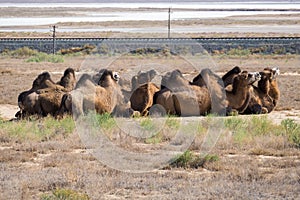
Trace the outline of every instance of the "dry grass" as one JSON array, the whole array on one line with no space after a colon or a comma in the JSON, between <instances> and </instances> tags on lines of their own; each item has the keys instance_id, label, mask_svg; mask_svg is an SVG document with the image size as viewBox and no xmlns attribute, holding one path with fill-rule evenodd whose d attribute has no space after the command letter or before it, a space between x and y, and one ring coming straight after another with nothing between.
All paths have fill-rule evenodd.
<instances>
[{"instance_id":1,"label":"dry grass","mask_svg":"<svg viewBox=\"0 0 300 200\"><path fill-rule=\"evenodd\" d=\"M241 121L241 129L247 131L231 130L225 130L216 144L209 154L218 157L214 161L202 163L195 168L191 166L185 166L186 168L171 166L148 173L131 173L121 172L104 165L96 159L82 143L76 132L66 134L59 132L46 139L32 137L29 129L29 138L20 139L13 137L2 129L0 131L0 191L2 199L39 199L53 195L57 192L76 195L86 195L92 199L143 199L197 199L201 198L217 199L221 198L228 199L299 199L300 169L300 152L285 135L281 125L272 124L267 119L253 118L251 122ZM61 72L69 66L79 70L85 58L79 56L65 57L65 63L28 63L21 59L3 57L0 61L0 88L1 96L0 103L16 104L17 95L22 91L30 88L33 79L42 71ZM238 57L222 55L213 55L213 60L220 67L215 70L221 74L236 65L250 71L259 70L266 66L278 66L283 73L292 72L299 72L299 56L280 56L272 55L264 56L250 55L246 57ZM145 146L168 142L173 136L170 132L178 129L178 121L170 119L166 121L167 129L149 140L140 140L120 135L109 138L119 147L136 152L147 150ZM278 79L282 95L279 108L289 107L299 109L298 98L298 75L280 75ZM187 61L152 57L138 61L143 64L160 63L169 64L190 73ZM112 66L127 74L129 69L124 64L134 67L136 63L134 59L126 58L114 61ZM199 155L204 135L200 131L205 131L206 127L201 128L190 149L195 155ZM54 73L52 78L56 81L60 78L61 74ZM94 62L95 68L103 65ZM229 122L227 127L234 127ZM143 126L147 127L146 121ZM261 124L260 128L256 124Z\"/></svg>"},{"instance_id":2,"label":"dry grass","mask_svg":"<svg viewBox=\"0 0 300 200\"><path fill-rule=\"evenodd\" d=\"M21 143L5 143L8 149L1 150L1 171L0 176L3 180L0 185L0 191L3 198L7 199L11 198L16 199L24 198L29 199L39 199L44 196L49 196L58 190L72 191L77 194L84 194L93 199L130 198L144 198L148 199L157 198L163 199L202 198L236 198L251 199L255 196L260 199L279 198L297 198L299 194L299 187L295 187L299 182L299 150L286 148L277 150L281 152L283 156L273 155L263 155L257 152L252 154L250 149L237 146L231 143L227 143L227 148L220 149L221 144L216 146L211 154L216 154L218 158L211 162L205 162L201 167L196 169L187 167L187 169L174 167L154 172L135 174L117 171L101 164L90 155L82 145L76 133L66 138L42 142L35 142L25 141ZM286 151L293 151L292 155L286 155ZM228 155L228 151L233 152ZM242 153L246 151L251 153Z\"/></svg>"}]
</instances>

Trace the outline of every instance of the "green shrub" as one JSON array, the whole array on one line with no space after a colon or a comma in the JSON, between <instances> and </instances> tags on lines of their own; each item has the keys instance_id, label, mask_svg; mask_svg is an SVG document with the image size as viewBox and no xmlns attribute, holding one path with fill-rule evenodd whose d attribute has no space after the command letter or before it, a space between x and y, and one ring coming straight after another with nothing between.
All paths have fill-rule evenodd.
<instances>
[{"instance_id":1,"label":"green shrub","mask_svg":"<svg viewBox=\"0 0 300 200\"><path fill-rule=\"evenodd\" d=\"M26 60L26 62L38 62L36 63L43 62L60 63L64 62L64 60L63 56L59 55L48 54L41 52L33 56Z\"/></svg>"},{"instance_id":2,"label":"green shrub","mask_svg":"<svg viewBox=\"0 0 300 200\"><path fill-rule=\"evenodd\" d=\"M227 51L227 55L238 56L247 56L251 55L251 51L249 49L233 48L234 49L229 49L231 50Z\"/></svg>"},{"instance_id":3,"label":"green shrub","mask_svg":"<svg viewBox=\"0 0 300 200\"><path fill-rule=\"evenodd\" d=\"M174 116L169 116L166 121L166 124L169 128L177 130L180 128L180 120Z\"/></svg>"},{"instance_id":4,"label":"green shrub","mask_svg":"<svg viewBox=\"0 0 300 200\"><path fill-rule=\"evenodd\" d=\"M12 50L5 50L3 53L2 51L2 55L6 55L11 56L15 58L28 57L33 56L38 54L38 51L36 50L31 49L28 47L24 47L14 50L10 51Z\"/></svg>"},{"instance_id":5,"label":"green shrub","mask_svg":"<svg viewBox=\"0 0 300 200\"><path fill-rule=\"evenodd\" d=\"M190 164L195 158L194 154L190 151L188 150L186 151L182 154L177 156L172 160L171 165L171 166L180 167L186 168L190 166Z\"/></svg>"},{"instance_id":6,"label":"green shrub","mask_svg":"<svg viewBox=\"0 0 300 200\"><path fill-rule=\"evenodd\" d=\"M147 131L153 130L154 126L154 125L151 119L147 117L148 118L141 118L140 125L144 130L149 130Z\"/></svg>"},{"instance_id":7,"label":"green shrub","mask_svg":"<svg viewBox=\"0 0 300 200\"><path fill-rule=\"evenodd\" d=\"M188 150L182 154L177 156L171 161L170 165L174 167L187 168L193 168L204 167L205 164L209 162L214 162L219 161L219 156L215 155L206 154L204 157L200 155L196 155L192 152Z\"/></svg>"},{"instance_id":8,"label":"green shrub","mask_svg":"<svg viewBox=\"0 0 300 200\"><path fill-rule=\"evenodd\" d=\"M88 195L77 192L73 190L67 189L57 189L53 191L52 194L44 194L41 196L41 200L88 200L90 199Z\"/></svg>"},{"instance_id":9,"label":"green shrub","mask_svg":"<svg viewBox=\"0 0 300 200\"><path fill-rule=\"evenodd\" d=\"M274 125L270 119L268 119L267 115L263 115L265 116L258 116L260 117L254 116L252 117L249 125L252 125L249 127L251 131L252 129L253 135L265 135L273 133L274 129L277 126L275 125Z\"/></svg>"}]
</instances>

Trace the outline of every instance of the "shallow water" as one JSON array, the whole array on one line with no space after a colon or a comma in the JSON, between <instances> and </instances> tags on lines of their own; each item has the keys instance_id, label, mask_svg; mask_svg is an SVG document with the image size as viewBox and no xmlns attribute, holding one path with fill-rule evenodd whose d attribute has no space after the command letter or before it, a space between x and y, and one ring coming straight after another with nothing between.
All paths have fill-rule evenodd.
<instances>
[{"instance_id":1,"label":"shallow water","mask_svg":"<svg viewBox=\"0 0 300 200\"><path fill-rule=\"evenodd\" d=\"M231 16L239 16L263 14L283 14L300 13L300 3L227 3L214 2L210 3L95 3L90 3L86 4L80 3L68 3L56 4L46 3L42 4L34 3L24 4L0 3L0 7L68 7L76 7L99 8L104 8L108 7L115 8L160 8L180 8L191 9L189 10L180 11L174 10L171 14L171 20L178 20L200 19L213 18L221 18ZM74 16L64 17L59 16L53 17L12 17L0 18L0 26L17 26L42 25L55 24L59 22L93 22L116 21L127 21L148 20L161 21L169 19L167 9L165 11L161 10L137 11L132 12L128 11L120 12L113 11L97 13L93 12L83 12L79 10L81 14L85 15L78 17ZM210 11L196 10L199 9L274 9L276 10L265 11L267 10L259 11L242 11L238 10L234 11ZM288 9L298 9L298 11L288 11Z\"/></svg>"}]
</instances>

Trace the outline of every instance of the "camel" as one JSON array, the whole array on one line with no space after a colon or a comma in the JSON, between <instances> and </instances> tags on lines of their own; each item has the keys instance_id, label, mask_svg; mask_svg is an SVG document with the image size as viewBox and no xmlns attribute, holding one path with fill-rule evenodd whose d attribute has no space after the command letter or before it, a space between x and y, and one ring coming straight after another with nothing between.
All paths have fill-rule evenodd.
<instances>
[{"instance_id":1,"label":"camel","mask_svg":"<svg viewBox=\"0 0 300 200\"><path fill-rule=\"evenodd\" d=\"M230 91L226 90L226 96L228 103L227 107L231 109L235 110L239 113L243 113L248 106L249 102L251 98L250 90L251 88L251 84L252 84L260 79L260 77L257 72L253 74L246 71L243 71L242 73L234 77L232 85L232 91Z\"/></svg>"},{"instance_id":2,"label":"camel","mask_svg":"<svg viewBox=\"0 0 300 200\"><path fill-rule=\"evenodd\" d=\"M63 111L72 112L72 110L74 115L73 117L77 118L78 116L86 113L90 110L94 110L100 114L107 113L111 114L115 116L128 116L131 114L130 105L126 102L125 102L119 86L118 81L120 78L119 74L110 70L105 69L102 74L97 85L93 80L91 76L87 74L82 75L77 84L74 91L69 94L64 95L62 105L60 109Z\"/></svg>"},{"instance_id":3,"label":"camel","mask_svg":"<svg viewBox=\"0 0 300 200\"><path fill-rule=\"evenodd\" d=\"M278 102L280 97L280 93L279 88L277 82L277 77L280 73L280 71L278 67L272 69L268 68L265 68L264 71L267 71L272 72L273 76L272 77L269 81L270 82L269 93L268 92L269 96L273 99L274 108L276 106Z\"/></svg>"},{"instance_id":4,"label":"camel","mask_svg":"<svg viewBox=\"0 0 300 200\"><path fill-rule=\"evenodd\" d=\"M159 91L159 87L154 84L154 83L149 82L145 84L138 87L132 94L130 98L131 108L136 111L138 111L142 114L140 115L146 116L148 113L149 108L153 105L153 98L155 93Z\"/></svg>"},{"instance_id":5,"label":"camel","mask_svg":"<svg viewBox=\"0 0 300 200\"><path fill-rule=\"evenodd\" d=\"M182 74L179 70L175 70L167 73L162 79L161 86L162 89L155 94L154 99L154 103L161 105L165 109L167 114L175 114L181 116L196 116L203 115L207 114L210 110L211 106L211 101L207 87L200 87L196 85L191 85L189 81L184 78Z\"/></svg>"},{"instance_id":6,"label":"camel","mask_svg":"<svg viewBox=\"0 0 300 200\"><path fill-rule=\"evenodd\" d=\"M39 105L38 101L38 97L37 90L42 89L49 87L49 85L51 85L55 84L51 79L50 75L48 72L44 72L38 75L38 76L33 82L31 89L30 89L19 94L18 99L18 105L20 109L21 110L17 112L15 116L18 118L21 118L36 114L41 114L42 112Z\"/></svg>"},{"instance_id":7,"label":"camel","mask_svg":"<svg viewBox=\"0 0 300 200\"><path fill-rule=\"evenodd\" d=\"M20 113L17 114L18 117L23 117L31 115L36 114L40 116L45 116L49 114L53 115L57 112L60 107L61 100L64 94L72 90L74 86L76 80L74 71L71 67L65 70L64 74L61 79L57 84L52 81L48 72L45 72L39 75L37 79L33 83L32 88L28 91L19 95L18 100L20 109Z\"/></svg>"},{"instance_id":8,"label":"camel","mask_svg":"<svg viewBox=\"0 0 300 200\"><path fill-rule=\"evenodd\" d=\"M257 86L253 86L252 85L253 89L251 93L251 99L249 103L249 105L245 111L245 114L263 114L270 113L275 107L279 98L280 93L277 84L276 77L277 77L279 73L279 69L277 68L272 69L268 68L265 68L261 73L260 71L261 79L258 83Z\"/></svg>"}]
</instances>

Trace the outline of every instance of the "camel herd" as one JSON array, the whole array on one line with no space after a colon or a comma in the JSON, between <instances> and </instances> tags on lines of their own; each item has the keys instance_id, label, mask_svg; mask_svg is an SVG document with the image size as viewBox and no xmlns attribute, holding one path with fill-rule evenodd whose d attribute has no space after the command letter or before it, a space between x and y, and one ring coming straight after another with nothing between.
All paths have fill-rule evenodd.
<instances>
[{"instance_id":1,"label":"camel herd","mask_svg":"<svg viewBox=\"0 0 300 200\"><path fill-rule=\"evenodd\" d=\"M239 67L235 67L220 77L209 69L204 69L191 81L186 79L180 70L173 70L162 75L161 82L159 86L152 82L152 79L159 74L156 70L151 70L147 72L141 72L132 78L131 83L131 91L125 90L120 82L121 77L118 73L107 69L100 70L98 74L92 76L88 74L83 74L76 83L75 71L71 68L66 69L61 79L56 84L52 79L48 72L41 73L33 82L31 89L20 93L18 97L18 105L20 109L16 114L17 119L27 118L33 115L40 117L50 115L60 118L67 114L71 114L74 118L91 110L93 110L100 114L107 113L117 117L144 116L156 114L157 115L195 116L206 115L211 113L219 115L229 115L233 113L246 114L261 114L270 113L276 106L278 102L280 94L277 83L277 77L279 74L279 68L266 68L259 72L250 73L246 71L242 71Z\"/></svg>"}]
</instances>

